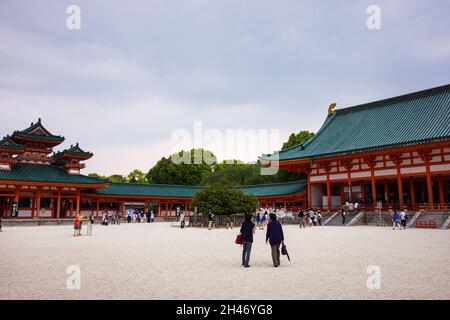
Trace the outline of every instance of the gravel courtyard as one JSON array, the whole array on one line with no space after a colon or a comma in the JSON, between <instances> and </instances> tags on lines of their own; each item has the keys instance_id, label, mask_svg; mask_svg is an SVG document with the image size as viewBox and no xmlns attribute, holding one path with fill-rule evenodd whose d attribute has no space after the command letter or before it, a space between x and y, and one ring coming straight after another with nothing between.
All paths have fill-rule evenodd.
<instances>
[{"instance_id":1,"label":"gravel courtyard","mask_svg":"<svg viewBox=\"0 0 450 320\"><path fill-rule=\"evenodd\" d=\"M249 268L245 269L240 266L241 247L233 243L238 229L229 230L219 229L210 231L206 229L173 228L167 223L148 224L123 224L119 226L108 226L94 225L94 236L73 238L71 226L9 227L0 234L0 299L7 299L450 299L450 231L414 229L403 231L394 231L389 228L367 227L319 227L299 230L298 226L284 226L286 243L291 257L290 263L284 255L280 269L271 265L270 248L265 242L265 231L257 230ZM66 271L69 265L78 265L81 271L81 289L67 289L66 281L69 276ZM366 283L368 277L367 268L372 265L379 266L381 271L381 288L369 290Z\"/></svg>"}]
</instances>

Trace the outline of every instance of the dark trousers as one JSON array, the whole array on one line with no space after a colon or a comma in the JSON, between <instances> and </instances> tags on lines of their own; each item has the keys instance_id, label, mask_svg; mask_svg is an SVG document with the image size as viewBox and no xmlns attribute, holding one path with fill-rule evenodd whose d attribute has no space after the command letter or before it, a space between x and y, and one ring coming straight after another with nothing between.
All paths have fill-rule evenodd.
<instances>
[{"instance_id":1,"label":"dark trousers","mask_svg":"<svg viewBox=\"0 0 450 320\"><path fill-rule=\"evenodd\" d=\"M247 241L243 241L243 245L242 260L242 265L247 266L249 265L250 256L252 247L252 242Z\"/></svg>"},{"instance_id":2,"label":"dark trousers","mask_svg":"<svg viewBox=\"0 0 450 320\"><path fill-rule=\"evenodd\" d=\"M403 226L406 230L406 220L401 220L402 227Z\"/></svg>"},{"instance_id":3,"label":"dark trousers","mask_svg":"<svg viewBox=\"0 0 450 320\"><path fill-rule=\"evenodd\" d=\"M184 228L185 224L184 220L183 222L182 220L181 225L181 226L179 227Z\"/></svg>"},{"instance_id":4,"label":"dark trousers","mask_svg":"<svg viewBox=\"0 0 450 320\"><path fill-rule=\"evenodd\" d=\"M345 215L342 215L342 224L345 224Z\"/></svg>"},{"instance_id":5,"label":"dark trousers","mask_svg":"<svg viewBox=\"0 0 450 320\"><path fill-rule=\"evenodd\" d=\"M271 253L274 266L276 267L280 265L280 247L281 243L273 245L271 245Z\"/></svg>"}]
</instances>

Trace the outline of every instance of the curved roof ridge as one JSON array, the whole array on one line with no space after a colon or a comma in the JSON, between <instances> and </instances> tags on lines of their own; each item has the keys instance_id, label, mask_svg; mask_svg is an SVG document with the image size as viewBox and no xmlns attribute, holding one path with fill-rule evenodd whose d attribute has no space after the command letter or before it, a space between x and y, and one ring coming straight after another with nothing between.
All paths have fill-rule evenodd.
<instances>
[{"instance_id":1,"label":"curved roof ridge","mask_svg":"<svg viewBox=\"0 0 450 320\"><path fill-rule=\"evenodd\" d=\"M423 90L418 91L393 97L365 103L344 108L340 109L336 109L334 113L338 113L342 114L347 112L358 111L358 109L364 109L370 107L380 107L400 102L403 102L415 99L429 96L449 91L450 93L450 84L446 84L441 86Z\"/></svg>"}]
</instances>

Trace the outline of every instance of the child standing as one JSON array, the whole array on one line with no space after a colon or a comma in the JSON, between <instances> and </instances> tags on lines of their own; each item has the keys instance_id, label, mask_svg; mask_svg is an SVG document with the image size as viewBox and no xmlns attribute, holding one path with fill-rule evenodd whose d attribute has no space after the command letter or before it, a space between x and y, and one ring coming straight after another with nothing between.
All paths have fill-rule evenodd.
<instances>
[{"instance_id":1,"label":"child standing","mask_svg":"<svg viewBox=\"0 0 450 320\"><path fill-rule=\"evenodd\" d=\"M78 214L75 218L74 223L74 235L72 236L76 237L74 236L79 236L80 232L80 221L79 216Z\"/></svg>"}]
</instances>

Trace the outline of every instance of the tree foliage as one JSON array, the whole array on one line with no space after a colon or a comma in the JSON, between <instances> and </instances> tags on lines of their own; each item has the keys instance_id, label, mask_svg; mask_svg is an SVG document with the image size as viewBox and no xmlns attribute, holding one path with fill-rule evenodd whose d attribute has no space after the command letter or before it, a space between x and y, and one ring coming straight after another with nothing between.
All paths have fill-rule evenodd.
<instances>
[{"instance_id":1,"label":"tree foliage","mask_svg":"<svg viewBox=\"0 0 450 320\"><path fill-rule=\"evenodd\" d=\"M303 180L304 175L300 173L294 173L285 171L280 169L278 173L274 175L261 175L261 164L258 162L247 164L243 163L227 164L222 163L219 165L214 167L214 171L204 177L201 184L204 185L221 184L225 184L233 186L240 186L275 183Z\"/></svg>"},{"instance_id":2,"label":"tree foliage","mask_svg":"<svg viewBox=\"0 0 450 320\"><path fill-rule=\"evenodd\" d=\"M296 145L302 144L311 138L315 135L315 133L307 131L300 131L298 134L292 133L289 137L288 141L287 141L283 144L282 149L283 150L287 149Z\"/></svg>"},{"instance_id":3,"label":"tree foliage","mask_svg":"<svg viewBox=\"0 0 450 320\"><path fill-rule=\"evenodd\" d=\"M199 185L204 177L212 172L214 164L216 164L217 160L215 156L209 151L201 149L193 149L189 151L184 151L174 154L167 158L163 157L147 174L147 179L150 183L161 184L194 185Z\"/></svg>"},{"instance_id":4,"label":"tree foliage","mask_svg":"<svg viewBox=\"0 0 450 320\"><path fill-rule=\"evenodd\" d=\"M136 169L131 172L127 175L128 182L133 183L143 184L148 183L148 181L146 175L141 171L137 169Z\"/></svg>"},{"instance_id":5,"label":"tree foliage","mask_svg":"<svg viewBox=\"0 0 450 320\"><path fill-rule=\"evenodd\" d=\"M209 186L197 192L192 201L192 206L197 208L197 212L204 214L206 214L210 212L219 215L242 213L248 213L254 211L258 206L258 201L254 196L246 195L239 189L220 184Z\"/></svg>"}]
</instances>

